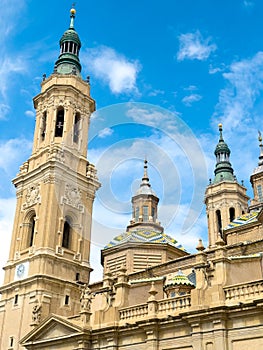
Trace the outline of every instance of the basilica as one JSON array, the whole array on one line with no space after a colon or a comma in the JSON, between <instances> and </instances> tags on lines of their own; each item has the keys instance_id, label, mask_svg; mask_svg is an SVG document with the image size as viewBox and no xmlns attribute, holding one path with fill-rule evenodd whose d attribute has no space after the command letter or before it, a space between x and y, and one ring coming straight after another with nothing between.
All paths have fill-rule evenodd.
<instances>
[{"instance_id":1,"label":"basilica","mask_svg":"<svg viewBox=\"0 0 263 350\"><path fill-rule=\"evenodd\" d=\"M88 134L91 114L95 111L95 100L91 97L89 80L82 80L79 56L81 41L75 29L75 8L70 10L70 24L60 40L60 53L50 77L43 76L40 93L33 99L36 117L32 154L21 166L18 174L13 181L16 191L16 208L9 257L4 269L5 275L4 282L0 289L0 350L7 350L100 350L242 350L263 349L263 143L259 133L259 151L255 149L255 170L251 169L250 181L253 189L253 197L250 201L243 183L238 182L230 161L230 150L223 136L223 126L219 124L218 139L215 143L215 171L204 193L207 218L208 247L204 247L201 239L196 244L196 253L190 254L173 238L169 236L159 222L158 211L159 199L153 188L148 175L148 165L145 159L141 182L131 200L132 216L124 233L115 237L101 250L101 261L103 268L103 278L100 282L90 283L90 249L93 202L100 185L95 166L87 160Z\"/></svg>"}]
</instances>

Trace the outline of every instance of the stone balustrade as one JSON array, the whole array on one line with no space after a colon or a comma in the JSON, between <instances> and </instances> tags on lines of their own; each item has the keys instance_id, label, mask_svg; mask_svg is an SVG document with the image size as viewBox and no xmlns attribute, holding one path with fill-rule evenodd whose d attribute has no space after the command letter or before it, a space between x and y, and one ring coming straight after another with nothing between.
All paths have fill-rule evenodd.
<instances>
[{"instance_id":1,"label":"stone balustrade","mask_svg":"<svg viewBox=\"0 0 263 350\"><path fill-rule=\"evenodd\" d=\"M260 298L263 298L263 280L259 280L261 281L255 281L248 283L241 284L225 287L224 289L226 304L233 304L237 302L241 302L253 300Z\"/></svg>"},{"instance_id":2,"label":"stone balustrade","mask_svg":"<svg viewBox=\"0 0 263 350\"><path fill-rule=\"evenodd\" d=\"M120 320L126 320L137 319L145 317L148 315L148 305L146 304L142 304L132 307L124 308L120 310Z\"/></svg>"},{"instance_id":3,"label":"stone balustrade","mask_svg":"<svg viewBox=\"0 0 263 350\"><path fill-rule=\"evenodd\" d=\"M158 302L158 313L160 316L163 315L167 315L173 313L178 310L185 309L189 309L191 305L191 298L189 294L187 295L181 296L173 298L165 299Z\"/></svg>"},{"instance_id":4,"label":"stone balustrade","mask_svg":"<svg viewBox=\"0 0 263 350\"><path fill-rule=\"evenodd\" d=\"M191 298L189 294L183 296L175 297L161 300L157 302L157 309L156 313L158 317L164 317L175 314L180 310L189 309L191 305ZM149 316L148 304L141 304L132 307L124 308L120 310L120 321L136 321L140 319L147 319Z\"/></svg>"}]
</instances>

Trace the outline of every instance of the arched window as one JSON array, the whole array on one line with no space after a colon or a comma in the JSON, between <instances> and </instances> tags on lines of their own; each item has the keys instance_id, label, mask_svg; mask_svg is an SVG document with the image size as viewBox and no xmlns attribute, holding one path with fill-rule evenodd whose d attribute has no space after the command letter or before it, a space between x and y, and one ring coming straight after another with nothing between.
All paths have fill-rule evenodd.
<instances>
[{"instance_id":1,"label":"arched window","mask_svg":"<svg viewBox=\"0 0 263 350\"><path fill-rule=\"evenodd\" d=\"M63 133L64 119L64 110L61 106L57 111L56 123L55 130L55 137L62 137Z\"/></svg>"},{"instance_id":2,"label":"arched window","mask_svg":"<svg viewBox=\"0 0 263 350\"><path fill-rule=\"evenodd\" d=\"M152 210L151 215L153 219L154 223L156 220L156 211L154 207L152 207Z\"/></svg>"},{"instance_id":3,"label":"arched window","mask_svg":"<svg viewBox=\"0 0 263 350\"><path fill-rule=\"evenodd\" d=\"M148 206L143 206L143 222L147 222L149 219Z\"/></svg>"},{"instance_id":4,"label":"arched window","mask_svg":"<svg viewBox=\"0 0 263 350\"><path fill-rule=\"evenodd\" d=\"M70 248L71 230L71 219L67 216L66 216L63 229L62 246L63 247L68 249Z\"/></svg>"},{"instance_id":5,"label":"arched window","mask_svg":"<svg viewBox=\"0 0 263 350\"><path fill-rule=\"evenodd\" d=\"M78 113L76 113L74 120L74 126L73 137L73 141L74 143L78 143L79 142L79 138L80 124L80 114Z\"/></svg>"},{"instance_id":6,"label":"arched window","mask_svg":"<svg viewBox=\"0 0 263 350\"><path fill-rule=\"evenodd\" d=\"M230 209L229 207L229 214L230 222L232 222L235 218L235 208L231 207Z\"/></svg>"},{"instance_id":7,"label":"arched window","mask_svg":"<svg viewBox=\"0 0 263 350\"><path fill-rule=\"evenodd\" d=\"M259 202L263 202L262 190L262 186L261 185L257 185L257 189L258 197Z\"/></svg>"},{"instance_id":8,"label":"arched window","mask_svg":"<svg viewBox=\"0 0 263 350\"><path fill-rule=\"evenodd\" d=\"M43 114L41 122L41 137L42 141L44 141L46 133L46 124L47 118L47 114L46 110Z\"/></svg>"},{"instance_id":9,"label":"arched window","mask_svg":"<svg viewBox=\"0 0 263 350\"><path fill-rule=\"evenodd\" d=\"M222 225L221 214L220 210L217 210L216 212L217 226L218 231L222 236Z\"/></svg>"},{"instance_id":10,"label":"arched window","mask_svg":"<svg viewBox=\"0 0 263 350\"><path fill-rule=\"evenodd\" d=\"M139 220L139 207L136 207L135 210L135 221L138 222Z\"/></svg>"},{"instance_id":11,"label":"arched window","mask_svg":"<svg viewBox=\"0 0 263 350\"><path fill-rule=\"evenodd\" d=\"M32 215L30 218L28 228L28 242L27 246L30 247L32 246L34 242L35 230L35 221L36 215Z\"/></svg>"}]
</instances>

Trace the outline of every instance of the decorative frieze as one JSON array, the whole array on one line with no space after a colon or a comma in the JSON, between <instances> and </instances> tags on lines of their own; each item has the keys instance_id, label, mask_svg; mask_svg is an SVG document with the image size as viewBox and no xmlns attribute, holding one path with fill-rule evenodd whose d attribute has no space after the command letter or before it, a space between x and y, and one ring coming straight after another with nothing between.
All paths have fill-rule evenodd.
<instances>
[{"instance_id":1,"label":"decorative frieze","mask_svg":"<svg viewBox=\"0 0 263 350\"><path fill-rule=\"evenodd\" d=\"M29 208L30 207L38 203L40 203L41 199L40 194L40 186L37 184L33 184L27 188L27 190L25 198L25 202L23 205L23 209Z\"/></svg>"},{"instance_id":2,"label":"decorative frieze","mask_svg":"<svg viewBox=\"0 0 263 350\"><path fill-rule=\"evenodd\" d=\"M78 209L78 210L83 211L83 207L84 208L81 201L81 191L75 186L70 184L66 184L65 188L65 192L63 197L62 198L62 203L65 204L66 204Z\"/></svg>"}]
</instances>

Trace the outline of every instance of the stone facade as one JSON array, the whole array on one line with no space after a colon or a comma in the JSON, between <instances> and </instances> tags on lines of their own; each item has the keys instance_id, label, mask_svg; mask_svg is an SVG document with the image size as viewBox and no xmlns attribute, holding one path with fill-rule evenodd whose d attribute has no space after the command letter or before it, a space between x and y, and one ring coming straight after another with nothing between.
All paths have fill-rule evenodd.
<instances>
[{"instance_id":1,"label":"stone facade","mask_svg":"<svg viewBox=\"0 0 263 350\"><path fill-rule=\"evenodd\" d=\"M251 178L255 198L249 207L245 187L237 182L229 159L230 151L223 138L221 125L219 126L220 136L215 152L216 160L215 178L206 189L205 200L207 210L209 245L206 249L200 240L195 254L189 254L173 239L166 234L158 219L158 197L152 189L149 180L146 161L140 187L132 199L133 216L123 235L115 237L102 251L102 261L104 268L103 280L89 285L89 263L91 222L93 201L99 185L95 168L86 158L88 129L90 114L95 110L95 102L90 96L90 84L81 79L78 55L81 44L74 27L75 10L71 9L70 28L64 34L60 42L61 52L53 73L49 78L44 77L40 94L33 99L36 112L36 124L32 156L22 165L14 183L17 190L17 206L9 258L5 268L5 279L0 291L2 295L0 303L0 349L16 350L27 349L100 350L243 350L263 348L263 217L261 191L263 183L262 144L261 139L259 163Z\"/></svg>"}]
</instances>

